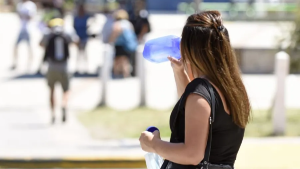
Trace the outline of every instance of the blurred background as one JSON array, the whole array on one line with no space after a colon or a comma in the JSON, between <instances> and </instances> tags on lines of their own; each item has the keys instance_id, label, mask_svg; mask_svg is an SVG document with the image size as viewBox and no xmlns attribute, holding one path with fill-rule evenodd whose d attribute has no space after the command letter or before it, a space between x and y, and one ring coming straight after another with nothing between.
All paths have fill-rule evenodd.
<instances>
[{"instance_id":1,"label":"blurred background","mask_svg":"<svg viewBox=\"0 0 300 169\"><path fill-rule=\"evenodd\" d=\"M180 36L187 17L196 11L219 10L223 14L224 25L229 31L232 45L236 53L242 75L252 106L252 120L246 129L245 137L235 164L237 169L300 169L299 157L300 143L300 2L296 0L31 0L0 0L0 158L0 168L146 168L143 151L139 147L138 137L148 126L153 125L160 129L163 139L168 140L170 136L169 121L170 112L178 99L172 70L169 62L157 64L145 60L142 55L144 44L148 40L168 35ZM116 32L115 26L119 19L126 20L124 29L129 29L137 38L129 41L137 47L129 52L120 51L120 46L114 45L117 40L109 37ZM70 56L60 63L48 61L46 52L48 48L59 48L59 53ZM53 42L51 36L59 31L62 35L62 43ZM57 78L61 83L53 83ZM122 9L121 13L115 14Z\"/></svg>"}]
</instances>

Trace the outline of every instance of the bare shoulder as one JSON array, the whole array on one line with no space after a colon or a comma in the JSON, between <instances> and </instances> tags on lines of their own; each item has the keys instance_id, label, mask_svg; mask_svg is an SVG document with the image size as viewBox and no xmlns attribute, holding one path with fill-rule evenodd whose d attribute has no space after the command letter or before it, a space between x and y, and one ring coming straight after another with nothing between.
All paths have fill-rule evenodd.
<instances>
[{"instance_id":1,"label":"bare shoulder","mask_svg":"<svg viewBox=\"0 0 300 169\"><path fill-rule=\"evenodd\" d=\"M122 31L121 30L121 26L120 22L116 21L113 25L113 31L118 32Z\"/></svg>"},{"instance_id":2,"label":"bare shoulder","mask_svg":"<svg viewBox=\"0 0 300 169\"><path fill-rule=\"evenodd\" d=\"M197 94L191 93L187 98L185 106L186 112L187 113L196 113L200 115L208 116L209 118L211 107L210 109L210 105L206 99L201 96Z\"/></svg>"}]
</instances>

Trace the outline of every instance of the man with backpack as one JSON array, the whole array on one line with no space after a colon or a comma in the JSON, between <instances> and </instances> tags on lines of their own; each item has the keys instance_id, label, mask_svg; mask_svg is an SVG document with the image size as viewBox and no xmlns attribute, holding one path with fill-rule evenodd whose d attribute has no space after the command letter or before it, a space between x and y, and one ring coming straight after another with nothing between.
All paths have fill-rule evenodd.
<instances>
[{"instance_id":1,"label":"man with backpack","mask_svg":"<svg viewBox=\"0 0 300 169\"><path fill-rule=\"evenodd\" d=\"M73 42L78 42L78 38L75 36L71 36L67 34L63 31L63 20L59 18L56 18L49 21L50 33L45 34L40 44L42 46L45 48L44 62L48 62L48 71L46 76L49 88L50 88L50 103L52 116L51 123L53 124L55 121L55 108L54 89L57 82L61 84L63 90L62 117L62 122L66 122L66 108L68 99L69 83L69 76L67 68L67 63L70 53L69 49L69 45Z\"/></svg>"}]
</instances>

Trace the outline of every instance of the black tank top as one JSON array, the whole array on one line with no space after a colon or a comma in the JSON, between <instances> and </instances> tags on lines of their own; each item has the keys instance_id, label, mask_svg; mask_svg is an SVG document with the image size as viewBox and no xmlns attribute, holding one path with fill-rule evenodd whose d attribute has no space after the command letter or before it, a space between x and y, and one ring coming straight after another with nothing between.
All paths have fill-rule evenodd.
<instances>
[{"instance_id":1,"label":"black tank top","mask_svg":"<svg viewBox=\"0 0 300 169\"><path fill-rule=\"evenodd\" d=\"M215 88L213 87L216 101L215 102L215 119L212 125L212 137L211 152L209 162L213 164L225 164L233 166L238 152L244 136L244 130L236 125L232 120L231 116L227 114L225 110L220 96ZM170 118L171 138L170 142L175 143L180 143L184 142L185 136L185 103L187 98L189 94L193 93L198 94L208 101L208 103L211 104L211 99L208 87L204 81L206 79L197 78L190 82L187 86L184 93L179 101L178 101L173 110Z\"/></svg>"}]
</instances>

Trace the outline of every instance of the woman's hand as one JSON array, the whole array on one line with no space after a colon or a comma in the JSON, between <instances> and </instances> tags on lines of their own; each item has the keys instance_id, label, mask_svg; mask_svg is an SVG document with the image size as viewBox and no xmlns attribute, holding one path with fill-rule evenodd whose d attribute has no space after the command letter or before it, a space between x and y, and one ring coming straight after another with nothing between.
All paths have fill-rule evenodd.
<instances>
[{"instance_id":1,"label":"woman's hand","mask_svg":"<svg viewBox=\"0 0 300 169\"><path fill-rule=\"evenodd\" d=\"M161 140L159 130L158 132L157 130L152 133L147 131L142 132L140 137L139 139L142 150L146 151L147 152L155 152L154 148L155 144L156 141Z\"/></svg>"},{"instance_id":2,"label":"woman's hand","mask_svg":"<svg viewBox=\"0 0 300 169\"><path fill-rule=\"evenodd\" d=\"M178 72L184 72L184 66L181 59L179 59L179 60L173 57L169 56L168 57L168 58L171 63L171 65L173 69L173 71L177 73Z\"/></svg>"}]
</instances>

